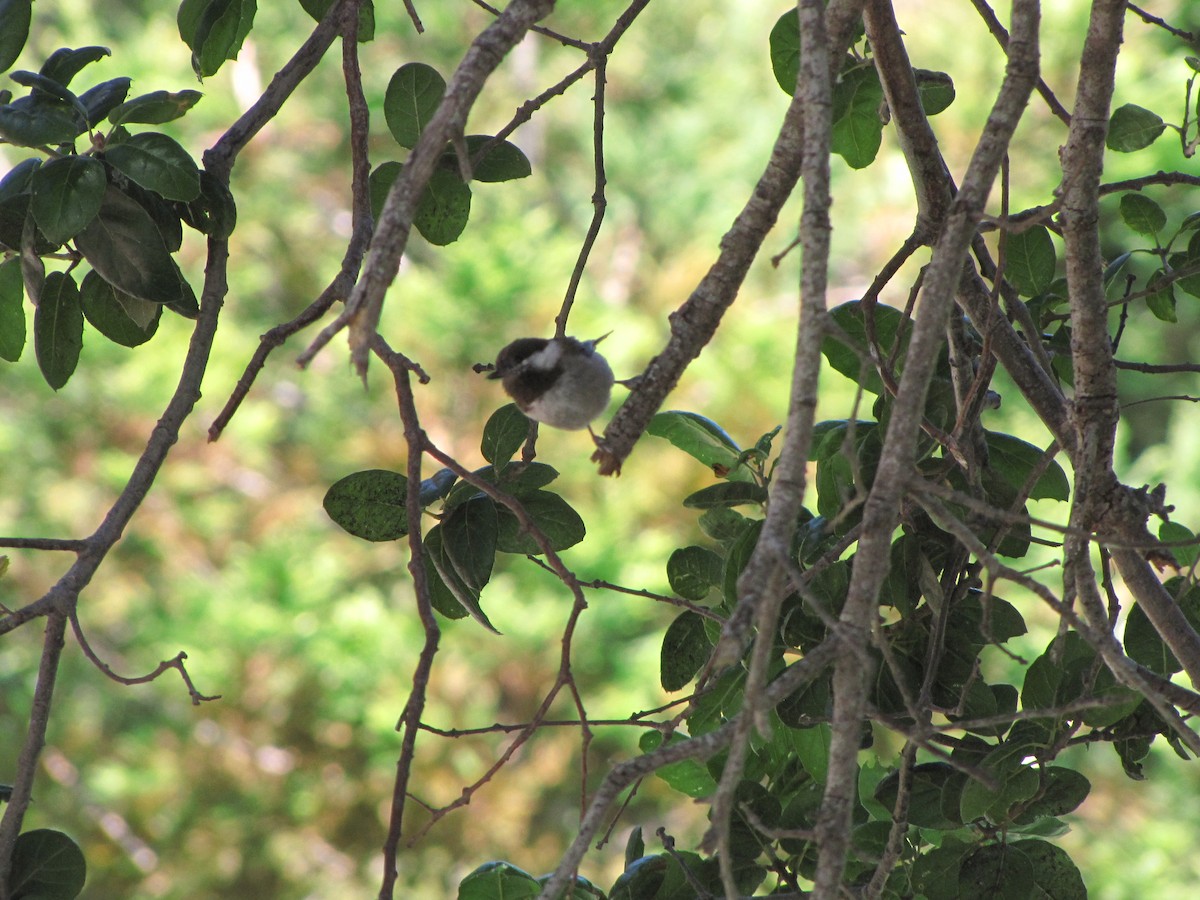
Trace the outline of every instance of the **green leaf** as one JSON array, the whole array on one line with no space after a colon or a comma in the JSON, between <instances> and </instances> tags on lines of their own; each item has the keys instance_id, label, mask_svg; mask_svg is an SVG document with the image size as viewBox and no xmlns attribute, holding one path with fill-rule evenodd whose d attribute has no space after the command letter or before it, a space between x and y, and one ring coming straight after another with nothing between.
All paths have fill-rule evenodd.
<instances>
[{"instance_id":1,"label":"green leaf","mask_svg":"<svg viewBox=\"0 0 1200 900\"><path fill-rule=\"evenodd\" d=\"M381 469L371 469L353 473L338 480L327 491L323 500L323 507L331 519L344 530L355 536L373 542L394 541L408 533L406 508L407 478L399 473Z\"/></svg>"},{"instance_id":2,"label":"green leaf","mask_svg":"<svg viewBox=\"0 0 1200 900\"><path fill-rule=\"evenodd\" d=\"M39 367L46 381L55 391L66 384L76 367L82 347L83 318L78 289L72 277L61 272L52 272L46 276L34 320L35 349Z\"/></svg>"},{"instance_id":3,"label":"green leaf","mask_svg":"<svg viewBox=\"0 0 1200 900\"><path fill-rule=\"evenodd\" d=\"M477 614L481 615L476 598L471 600L469 591L453 571L453 567L445 553L442 541L440 524L430 529L426 534L423 541L424 557L424 567L430 592L431 605L437 612L452 620L464 618L469 615L467 608L459 601L458 597L464 597L474 604ZM449 581L454 583L453 589L447 585Z\"/></svg>"},{"instance_id":4,"label":"green leaf","mask_svg":"<svg viewBox=\"0 0 1200 900\"><path fill-rule=\"evenodd\" d=\"M675 790L695 799L709 796L716 789L716 782L705 766L696 759L685 759L678 762L669 764L656 770L655 774ZM644 753L651 753L662 745L662 735L655 731L646 731L639 739L639 749ZM687 740L685 735L675 732L668 742L672 745Z\"/></svg>"},{"instance_id":5,"label":"green leaf","mask_svg":"<svg viewBox=\"0 0 1200 900\"><path fill-rule=\"evenodd\" d=\"M32 14L32 0L0 0L0 72L7 71L19 56L28 38Z\"/></svg>"},{"instance_id":6,"label":"green leaf","mask_svg":"<svg viewBox=\"0 0 1200 900\"><path fill-rule=\"evenodd\" d=\"M933 116L943 111L951 105L956 95L952 79L948 73L921 69L913 69L917 81L920 100L926 116Z\"/></svg>"},{"instance_id":7,"label":"green leaf","mask_svg":"<svg viewBox=\"0 0 1200 900\"><path fill-rule=\"evenodd\" d=\"M874 67L869 65L855 68L843 73L833 92L833 121L831 149L840 155L852 169L861 169L873 162L881 146L883 122L879 114L883 98L883 90Z\"/></svg>"},{"instance_id":8,"label":"green leaf","mask_svg":"<svg viewBox=\"0 0 1200 900\"><path fill-rule=\"evenodd\" d=\"M1167 276L1165 271L1161 269L1152 274L1148 284L1146 299L1147 307L1157 319L1171 323L1177 322L1176 307L1176 301L1173 284L1166 280Z\"/></svg>"},{"instance_id":9,"label":"green leaf","mask_svg":"<svg viewBox=\"0 0 1200 900\"><path fill-rule=\"evenodd\" d=\"M38 829L19 834L15 844L8 887L14 897L35 898L42 900L72 900L80 894L86 880L86 861L80 848L71 838L60 832L48 829Z\"/></svg>"},{"instance_id":10,"label":"green leaf","mask_svg":"<svg viewBox=\"0 0 1200 900\"><path fill-rule=\"evenodd\" d=\"M746 522L751 520L731 508L723 507L707 509L700 517L697 523L704 535L721 544L727 544L735 541L742 532Z\"/></svg>"},{"instance_id":11,"label":"green leaf","mask_svg":"<svg viewBox=\"0 0 1200 900\"><path fill-rule=\"evenodd\" d=\"M22 70L11 72L9 77L17 83L31 88L33 98L51 98L58 101L69 104L82 113L81 105L77 96L64 85L45 75Z\"/></svg>"},{"instance_id":12,"label":"green leaf","mask_svg":"<svg viewBox=\"0 0 1200 900\"><path fill-rule=\"evenodd\" d=\"M102 121L116 107L122 103L127 95L131 85L131 80L127 77L121 77L101 83L79 95L79 102L84 108L89 126L93 127Z\"/></svg>"},{"instance_id":13,"label":"green leaf","mask_svg":"<svg viewBox=\"0 0 1200 900\"><path fill-rule=\"evenodd\" d=\"M1129 657L1157 674L1168 676L1180 671L1182 667L1144 611L1140 604L1134 604L1129 610L1124 630L1123 644ZM1200 627L1200 591L1192 589L1184 593L1177 602L1186 619L1193 628ZM1176 581L1167 586L1177 590L1180 582Z\"/></svg>"},{"instance_id":14,"label":"green leaf","mask_svg":"<svg viewBox=\"0 0 1200 900\"><path fill-rule=\"evenodd\" d=\"M357 40L360 44L373 40L375 33L375 23L374 8L372 0L362 0L359 7ZM328 12L335 0L300 0L301 6L317 21L321 21Z\"/></svg>"},{"instance_id":15,"label":"green leaf","mask_svg":"<svg viewBox=\"0 0 1200 900\"><path fill-rule=\"evenodd\" d=\"M103 164L92 157L66 156L49 160L35 171L29 180L32 193L30 209L39 227L48 239L59 244L69 240L90 223L98 214L107 186L107 177Z\"/></svg>"},{"instance_id":16,"label":"green leaf","mask_svg":"<svg viewBox=\"0 0 1200 900\"><path fill-rule=\"evenodd\" d=\"M706 548L697 546L689 546L674 550L667 562L667 577L672 590L681 597L694 601L704 600L712 587L719 585L722 581L724 561L720 555Z\"/></svg>"},{"instance_id":17,"label":"green leaf","mask_svg":"<svg viewBox=\"0 0 1200 900\"><path fill-rule=\"evenodd\" d=\"M134 135L106 151L105 158L111 165L141 187L157 193L166 199L186 202L196 199L200 193L200 177L198 167L184 148L167 135L155 132L146 132Z\"/></svg>"},{"instance_id":18,"label":"green leaf","mask_svg":"<svg viewBox=\"0 0 1200 900\"><path fill-rule=\"evenodd\" d=\"M705 509L724 506L725 507L741 505L761 505L767 501L767 489L754 482L730 481L709 486L693 493L684 499L683 506L690 508Z\"/></svg>"},{"instance_id":19,"label":"green leaf","mask_svg":"<svg viewBox=\"0 0 1200 900\"><path fill-rule=\"evenodd\" d=\"M763 520L747 519L740 535L731 545L725 561L722 583L722 595L730 609L737 603L737 581L753 553L763 526Z\"/></svg>"},{"instance_id":20,"label":"green leaf","mask_svg":"<svg viewBox=\"0 0 1200 900\"><path fill-rule=\"evenodd\" d=\"M982 846L964 859L959 872L959 897L985 897L989 900L1028 900L1035 895L1032 864L1024 854L1012 844L999 843ZM1058 895L1050 895L1058 900Z\"/></svg>"},{"instance_id":21,"label":"green leaf","mask_svg":"<svg viewBox=\"0 0 1200 900\"><path fill-rule=\"evenodd\" d=\"M236 225L237 215L236 203L226 184L206 170L200 170L200 196L185 206L176 207L182 220L198 231L216 239L225 239L232 233Z\"/></svg>"},{"instance_id":22,"label":"green leaf","mask_svg":"<svg viewBox=\"0 0 1200 900\"><path fill-rule=\"evenodd\" d=\"M1125 224L1136 233L1148 236L1154 236L1166 226L1167 218L1165 213L1155 201L1139 193L1129 192L1121 196L1120 203L1120 213Z\"/></svg>"},{"instance_id":23,"label":"green leaf","mask_svg":"<svg viewBox=\"0 0 1200 900\"><path fill-rule=\"evenodd\" d=\"M256 0L183 0L178 11L177 20L180 36L192 51L192 67L201 79L215 74L226 60L236 58L244 39L251 29L256 11Z\"/></svg>"},{"instance_id":24,"label":"green leaf","mask_svg":"<svg viewBox=\"0 0 1200 900\"><path fill-rule=\"evenodd\" d=\"M800 49L798 12L793 7L783 14L774 25L769 37L769 51L773 74L780 87L787 95L792 96L795 91L799 66Z\"/></svg>"},{"instance_id":25,"label":"green leaf","mask_svg":"<svg viewBox=\"0 0 1200 900\"><path fill-rule=\"evenodd\" d=\"M1044 450L1010 435L987 431L985 437L988 450L988 466L997 474L1015 491L1021 490L1033 470L1041 463L1045 456ZM1029 494L1032 499L1049 499L1065 501L1069 498L1070 483L1062 467L1052 460L1035 482Z\"/></svg>"},{"instance_id":26,"label":"green leaf","mask_svg":"<svg viewBox=\"0 0 1200 900\"><path fill-rule=\"evenodd\" d=\"M385 120L392 135L401 146L408 148L414 147L420 135L438 108L446 88L446 82L434 68L422 63L408 63L396 70L390 80L385 94L384 107Z\"/></svg>"},{"instance_id":27,"label":"green leaf","mask_svg":"<svg viewBox=\"0 0 1200 900\"><path fill-rule=\"evenodd\" d=\"M19 258L14 257L0 263L0 358L15 363L20 357L24 347L26 338L26 322L23 304L24 292Z\"/></svg>"},{"instance_id":28,"label":"green leaf","mask_svg":"<svg viewBox=\"0 0 1200 900\"><path fill-rule=\"evenodd\" d=\"M1042 840L1026 839L1013 842L1009 845L1012 850L1022 853L1032 867L1031 878L1034 889L1024 896L1051 898L1055 900L1086 900L1088 893L1080 872L1068 854L1062 848Z\"/></svg>"},{"instance_id":29,"label":"green leaf","mask_svg":"<svg viewBox=\"0 0 1200 900\"><path fill-rule=\"evenodd\" d=\"M508 404L493 412L485 425L481 442L481 450L483 457L501 471L520 449L529 434L529 421L514 404Z\"/></svg>"},{"instance_id":30,"label":"green leaf","mask_svg":"<svg viewBox=\"0 0 1200 900\"><path fill-rule=\"evenodd\" d=\"M1172 546L1170 550L1180 568L1187 569L1195 565L1200 553L1200 546L1197 545L1194 533L1186 527L1176 522L1164 522L1159 525L1158 534L1159 539L1165 542L1174 544L1184 542L1189 544L1182 546Z\"/></svg>"},{"instance_id":31,"label":"green leaf","mask_svg":"<svg viewBox=\"0 0 1200 900\"><path fill-rule=\"evenodd\" d=\"M492 147L485 156L475 162L475 155L493 139L489 135L470 135L465 138L468 153L474 163L472 171L473 180L488 183L502 182L527 177L532 171L530 162L524 153L514 144L505 140ZM443 159L457 171L458 163L452 148Z\"/></svg>"},{"instance_id":32,"label":"green leaf","mask_svg":"<svg viewBox=\"0 0 1200 900\"><path fill-rule=\"evenodd\" d=\"M375 168L369 176L368 184L373 218L378 221L388 194L393 184L403 168L401 162L391 161L385 161Z\"/></svg>"},{"instance_id":33,"label":"green leaf","mask_svg":"<svg viewBox=\"0 0 1200 900\"><path fill-rule=\"evenodd\" d=\"M1033 297L1045 293L1053 282L1057 260L1055 248L1048 229L1040 224L1026 230L1010 234L1006 237L1006 263L1004 275L1022 296Z\"/></svg>"},{"instance_id":34,"label":"green leaf","mask_svg":"<svg viewBox=\"0 0 1200 900\"><path fill-rule=\"evenodd\" d=\"M1113 111L1110 118L1106 144L1108 149L1119 152L1131 152L1145 148L1155 141L1166 127L1161 117L1149 110L1134 104L1126 104Z\"/></svg>"},{"instance_id":35,"label":"green leaf","mask_svg":"<svg viewBox=\"0 0 1200 900\"><path fill-rule=\"evenodd\" d=\"M545 535L555 553L564 550L582 541L586 534L586 527L581 517L562 497L551 492L538 490L520 497L521 502L533 522ZM497 549L504 552L532 555L538 555L543 552L531 535L521 533L520 525L515 515L505 508L497 507L498 523Z\"/></svg>"},{"instance_id":36,"label":"green leaf","mask_svg":"<svg viewBox=\"0 0 1200 900\"><path fill-rule=\"evenodd\" d=\"M533 876L508 862L492 861L480 866L466 876L459 885L458 900L523 900L536 897L540 891L540 885Z\"/></svg>"},{"instance_id":37,"label":"green leaf","mask_svg":"<svg viewBox=\"0 0 1200 900\"><path fill-rule=\"evenodd\" d=\"M872 357L864 317L866 312L859 301L855 300L839 305L830 311L830 316L840 330L834 330L823 340L821 350L831 367L868 391L878 395L883 392L883 383L870 361ZM897 374L899 374L911 332L911 324L898 309L878 302L872 311L876 339L884 358L894 355L897 360ZM899 351L893 352L898 339L900 343ZM814 447L818 443L814 435Z\"/></svg>"},{"instance_id":38,"label":"green leaf","mask_svg":"<svg viewBox=\"0 0 1200 900\"><path fill-rule=\"evenodd\" d=\"M480 496L471 499L455 508L442 522L442 537L446 553L456 573L470 590L478 594L490 579L497 550L498 532L498 517L495 503L490 497Z\"/></svg>"},{"instance_id":39,"label":"green leaf","mask_svg":"<svg viewBox=\"0 0 1200 900\"><path fill-rule=\"evenodd\" d=\"M182 275L167 249L160 231L149 213L133 199L110 184L105 193L98 215L75 238L76 246L96 271L117 289L140 299L158 303L180 302L188 298L191 289L186 290Z\"/></svg>"},{"instance_id":40,"label":"green leaf","mask_svg":"<svg viewBox=\"0 0 1200 900\"><path fill-rule=\"evenodd\" d=\"M164 306L136 298L118 291L93 270L86 274L80 287L80 295L83 312L88 322L102 334L117 344L128 347L136 347L147 341L156 333Z\"/></svg>"},{"instance_id":41,"label":"green leaf","mask_svg":"<svg viewBox=\"0 0 1200 900\"><path fill-rule=\"evenodd\" d=\"M1041 771L1043 786L1041 796L1027 805L1020 819L1032 821L1041 818L1061 816L1071 812L1081 805L1091 791L1090 781L1079 771L1062 766L1045 766Z\"/></svg>"},{"instance_id":42,"label":"green leaf","mask_svg":"<svg viewBox=\"0 0 1200 900\"><path fill-rule=\"evenodd\" d=\"M658 412L652 419L647 428L647 433L667 440L676 447L712 469L717 476L734 480L750 480L754 477L745 467L738 464L741 449L721 427L711 420L694 413L681 411Z\"/></svg>"},{"instance_id":43,"label":"green leaf","mask_svg":"<svg viewBox=\"0 0 1200 900\"><path fill-rule=\"evenodd\" d=\"M660 656L660 679L663 689L668 692L674 692L682 689L696 676L711 654L712 646L707 637L704 618L691 610L685 610L668 627L664 635Z\"/></svg>"},{"instance_id":44,"label":"green leaf","mask_svg":"<svg viewBox=\"0 0 1200 900\"><path fill-rule=\"evenodd\" d=\"M177 92L159 90L144 94L122 103L109 112L108 119L113 124L147 124L156 125L179 119L204 96L196 90L184 90Z\"/></svg>"},{"instance_id":45,"label":"green leaf","mask_svg":"<svg viewBox=\"0 0 1200 900\"><path fill-rule=\"evenodd\" d=\"M31 147L71 143L86 127L86 123L78 110L71 104L43 96L21 98L0 108L0 137L13 144Z\"/></svg>"},{"instance_id":46,"label":"green leaf","mask_svg":"<svg viewBox=\"0 0 1200 900\"><path fill-rule=\"evenodd\" d=\"M436 246L444 246L456 241L465 228L469 217L472 196L470 188L456 173L443 170L435 170L423 193L413 217L413 225L424 238Z\"/></svg>"},{"instance_id":47,"label":"green leaf","mask_svg":"<svg viewBox=\"0 0 1200 900\"><path fill-rule=\"evenodd\" d=\"M79 48L61 48L53 52L41 66L39 73L65 87L69 85L76 74L88 65L112 55L109 48L101 46L87 46Z\"/></svg>"}]
</instances>

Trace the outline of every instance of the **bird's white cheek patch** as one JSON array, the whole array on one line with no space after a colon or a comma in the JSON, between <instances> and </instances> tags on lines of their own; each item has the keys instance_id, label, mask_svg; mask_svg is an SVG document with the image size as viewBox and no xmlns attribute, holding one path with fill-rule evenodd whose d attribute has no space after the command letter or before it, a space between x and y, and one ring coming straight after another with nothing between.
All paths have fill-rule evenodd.
<instances>
[{"instance_id":1,"label":"bird's white cheek patch","mask_svg":"<svg viewBox=\"0 0 1200 900\"><path fill-rule=\"evenodd\" d=\"M562 352L561 344L552 341L542 348L529 356L526 361L526 365L530 368L546 371L554 369L558 365Z\"/></svg>"}]
</instances>

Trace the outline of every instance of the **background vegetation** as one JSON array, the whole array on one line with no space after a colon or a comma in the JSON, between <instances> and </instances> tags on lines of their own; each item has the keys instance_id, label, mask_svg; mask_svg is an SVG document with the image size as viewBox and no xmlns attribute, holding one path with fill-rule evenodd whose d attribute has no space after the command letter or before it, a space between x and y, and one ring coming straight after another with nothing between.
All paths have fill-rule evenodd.
<instances>
[{"instance_id":1,"label":"background vegetation","mask_svg":"<svg viewBox=\"0 0 1200 900\"><path fill-rule=\"evenodd\" d=\"M304 336L275 353L218 442L206 435L265 331L301 311L336 273L350 228L349 152L340 66L333 52L241 156L232 176L239 222L230 239L230 291L199 404L143 507L80 600L80 618L95 651L121 673L144 672L183 649L196 689L222 698L194 707L177 677L126 688L103 678L68 639L41 769L24 828L60 828L83 846L90 874L84 897L367 897L377 890L400 736L395 731L422 643L403 544L366 544L335 527L320 506L327 487L351 471L405 468L404 434L388 374L376 364L365 390L336 341L302 371L292 365ZM603 347L619 377L638 373L667 337L666 316L692 291L765 162L788 99L773 81L767 38L784 6L754 2L648 6L607 66L607 217L582 283L570 330L585 337L614 332ZM483 424L505 398L471 368L518 335L549 334L591 213L591 88L585 81L551 104L514 137L534 165L529 179L476 189L469 228L447 248L413 239L379 331L432 375L417 394L422 424L441 449L476 469ZM174 387L193 323L167 314L150 344L132 350L89 336L71 382L52 393L31 354L4 366L0 410L0 531L28 537L84 536L121 489ZM263 4L238 58L198 85L173 19L150 2L36 3L30 40L16 67L34 68L56 48L103 44L114 51L86 71L97 80L131 73L135 91L199 89L205 96L186 117L161 127L197 157L253 100L314 26L297 3ZM1134 785L1107 747L1068 751L1094 787L1062 841L1083 872L1093 897L1186 897L1200 875L1193 848L1200 837L1196 772L1159 741ZM537 457L561 470L558 488L587 522L587 539L564 555L579 577L667 593L666 556L702 536L681 498L713 481L710 472L658 439L644 437L617 480L596 478L588 436L542 430ZM452 896L462 877L486 859L508 859L537 874L554 867L579 820L581 764L576 732L546 727L465 807L440 820L401 856L401 896ZM552 575L517 557L500 565L488 587L488 615L504 636L489 636L468 618L444 624L424 721L449 730L528 721L559 667L559 639L570 602ZM668 402L714 419L746 446L786 417L798 254L770 263L791 241L800 206L791 200L725 324ZM594 591L575 642L574 673L594 720L621 719L670 701L657 682L663 630L678 610L639 596ZM1004 65L971 9L915 0L896 5L915 66L952 72L958 98L935 122L951 171L963 172ZM912 226L911 185L889 130L877 163L855 172L835 157L831 304L858 297ZM1191 405L1131 401L1194 391L1194 374L1171 383L1123 372L1117 472L1132 485L1168 480L1177 520L1195 529L1200 499L1200 447ZM380 110L395 67L420 60L447 74L492 15L475 4L417 4L426 30L418 36L400 3L376 7L375 40L362 49L373 162L397 155ZM530 36L506 59L471 118L469 133L494 133L525 99L579 64L579 52ZM503 733L450 738L421 733L411 787L424 805L442 807L483 774L508 743ZM1176 37L1131 18L1115 103L1165 95L1161 115L1177 107L1188 75ZM0 660L0 761L15 766L33 692L40 646L33 626L5 637ZM1045 203L1059 176L1055 122L1035 104L1013 147L1013 209ZM1069 108L1088 4L1074 0L1044 9L1042 75ZM1188 296L1172 329L1129 326L1119 356L1166 363L1196 360L1200 314ZM658 823L691 847L707 824L660 781L647 779L631 802L627 822ZM0 601L11 610L46 592L63 571L61 555L12 549ZM562 33L599 39L624 2L562 2L546 24ZM1111 154L1106 181L1157 170L1196 170L1166 137L1133 160ZM636 751L639 734L629 727L597 727L587 755L591 778ZM1027 599L1010 595L1031 628L1010 647L1029 659L1040 654L1058 622ZM606 886L622 871L626 825L618 822L610 846L589 856L582 873ZM818 418L849 417L855 385L826 371ZM988 426L1049 442L1025 408L1005 401ZM1195 188L1172 188L1155 195L1174 223L1198 208ZM1153 11L1180 29L1200 34L1200 11L1184 0ZM193 285L202 279L204 239L190 233L178 258ZM1112 197L1111 247L1130 243ZM1006 400L1019 394L1001 375L994 387ZM0 166L20 158L4 146Z\"/></svg>"}]
</instances>

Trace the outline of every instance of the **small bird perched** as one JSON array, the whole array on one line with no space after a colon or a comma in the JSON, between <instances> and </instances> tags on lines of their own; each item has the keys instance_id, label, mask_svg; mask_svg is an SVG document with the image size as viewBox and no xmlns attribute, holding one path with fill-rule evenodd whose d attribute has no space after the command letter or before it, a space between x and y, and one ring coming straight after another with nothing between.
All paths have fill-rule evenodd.
<instances>
[{"instance_id":1,"label":"small bird perched","mask_svg":"<svg viewBox=\"0 0 1200 900\"><path fill-rule=\"evenodd\" d=\"M501 380L505 390L527 417L560 429L577 430L589 427L590 423L603 412L609 402L614 377L606 359L594 349L607 335L593 340L581 341L571 337L537 338L519 338L499 351L494 368L487 378Z\"/></svg>"}]
</instances>

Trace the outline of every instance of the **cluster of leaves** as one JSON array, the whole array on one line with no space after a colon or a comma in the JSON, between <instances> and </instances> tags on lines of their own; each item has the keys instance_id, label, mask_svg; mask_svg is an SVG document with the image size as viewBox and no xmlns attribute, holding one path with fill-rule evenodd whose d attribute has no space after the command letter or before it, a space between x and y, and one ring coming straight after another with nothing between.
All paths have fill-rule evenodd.
<instances>
[{"instance_id":1,"label":"cluster of leaves","mask_svg":"<svg viewBox=\"0 0 1200 900\"><path fill-rule=\"evenodd\" d=\"M878 154L882 140L882 132L887 120L882 86L870 55L870 48L860 22L853 49L844 61L833 91L833 108L832 151L840 155L851 168L860 169L870 165ZM782 90L791 97L796 88L800 57L798 11L793 8L780 17L771 31L769 41L771 66L776 80ZM948 73L917 69L916 74L921 102L927 115L934 115L947 109L956 97L953 82Z\"/></svg>"},{"instance_id":2,"label":"cluster of leaves","mask_svg":"<svg viewBox=\"0 0 1200 900\"><path fill-rule=\"evenodd\" d=\"M0 91L0 141L34 151L0 181L0 358L16 362L26 344L25 296L34 308L33 335L37 361L47 383L56 390L65 385L77 367L86 322L107 339L133 348L154 335L164 308L191 318L198 314L197 298L173 256L181 246L183 224L209 235L225 236L234 228L235 212L232 197L216 179L201 171L186 150L165 133L153 130L131 131L129 125L160 125L182 116L201 96L197 91L156 91L129 99L130 78L116 77L76 94L69 85L83 68L111 54L106 47L56 49L36 71L10 71L9 78L30 91L15 100L10 90ZM28 2L0 6L0 31L6 38L0 50L0 71L9 68L24 45L28 30Z\"/></svg>"},{"instance_id":3,"label":"cluster of leaves","mask_svg":"<svg viewBox=\"0 0 1200 900\"><path fill-rule=\"evenodd\" d=\"M513 144L490 135L467 135L462 149L467 159L461 159L455 147L447 147L425 189L414 214L413 225L424 238L434 245L446 245L456 241L466 227L471 207L472 191L463 174L468 169L471 180L480 182L499 182L523 178L531 174L531 165L522 151ZM390 132L401 147L412 149L441 103L447 83L434 68L422 63L408 63L396 70L389 81L384 102L385 119ZM370 187L373 215L378 218L389 191L403 169L402 162L391 160L379 164L370 175Z\"/></svg>"},{"instance_id":4,"label":"cluster of leaves","mask_svg":"<svg viewBox=\"0 0 1200 900\"><path fill-rule=\"evenodd\" d=\"M530 421L511 403L494 412L484 428L480 451L489 464L461 480L449 469L441 469L417 488L421 511L438 521L423 534L425 569L435 610L453 620L469 614L490 630L496 631L480 604L481 592L491 578L498 553L532 556L567 549L582 540L586 532L582 517L557 493L544 489L556 479L559 472L547 464L513 460L527 437ZM330 518L347 532L369 541L394 541L409 535L407 512L408 480L403 474L378 468L351 473L330 486L323 505ZM544 545L535 539L514 510L480 487L483 483L516 500L524 514L545 539Z\"/></svg>"}]
</instances>

